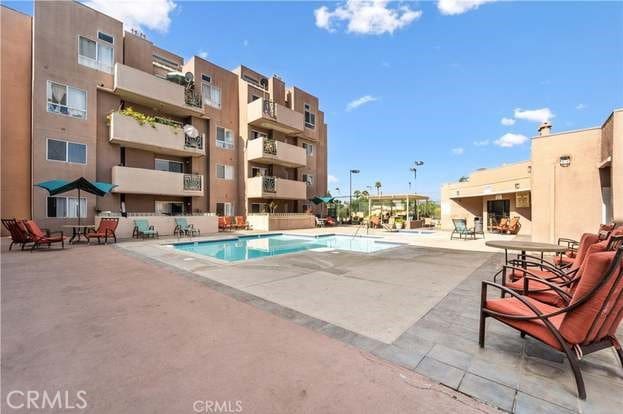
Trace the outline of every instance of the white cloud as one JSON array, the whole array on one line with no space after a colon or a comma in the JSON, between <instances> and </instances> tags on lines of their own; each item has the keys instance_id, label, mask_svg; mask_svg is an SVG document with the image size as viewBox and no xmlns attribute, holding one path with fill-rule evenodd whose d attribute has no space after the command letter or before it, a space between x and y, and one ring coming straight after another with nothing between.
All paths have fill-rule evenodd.
<instances>
[{"instance_id":1,"label":"white cloud","mask_svg":"<svg viewBox=\"0 0 623 414\"><path fill-rule=\"evenodd\" d=\"M490 141L488 140L482 140L478 141L474 141L473 144L475 146L485 146L489 145Z\"/></svg>"},{"instance_id":2,"label":"white cloud","mask_svg":"<svg viewBox=\"0 0 623 414\"><path fill-rule=\"evenodd\" d=\"M507 133L494 142L497 146L504 147L512 147L516 145L520 145L526 142L529 139L525 136L520 134Z\"/></svg>"},{"instance_id":3,"label":"white cloud","mask_svg":"<svg viewBox=\"0 0 623 414\"><path fill-rule=\"evenodd\" d=\"M348 103L346 107L346 111L351 111L360 107L361 106L371 102L373 102L378 100L378 98L370 95L366 95L352 101Z\"/></svg>"},{"instance_id":4,"label":"white cloud","mask_svg":"<svg viewBox=\"0 0 623 414\"><path fill-rule=\"evenodd\" d=\"M177 6L172 0L127 0L122 1L116 0L89 0L84 2L85 5L111 16L123 22L125 30L132 29L142 30L148 29L163 33L168 31L171 21L170 15Z\"/></svg>"},{"instance_id":5,"label":"white cloud","mask_svg":"<svg viewBox=\"0 0 623 414\"><path fill-rule=\"evenodd\" d=\"M501 124L507 126L511 126L515 124L516 122L516 120L512 118L503 117L500 121Z\"/></svg>"},{"instance_id":6,"label":"white cloud","mask_svg":"<svg viewBox=\"0 0 623 414\"><path fill-rule=\"evenodd\" d=\"M587 108L587 105L586 105L582 103L581 103L576 106L577 111L578 110L583 110Z\"/></svg>"},{"instance_id":7,"label":"white cloud","mask_svg":"<svg viewBox=\"0 0 623 414\"><path fill-rule=\"evenodd\" d=\"M330 174L327 176L327 180L328 184L335 184L339 182L339 179L335 176Z\"/></svg>"},{"instance_id":8,"label":"white cloud","mask_svg":"<svg viewBox=\"0 0 623 414\"><path fill-rule=\"evenodd\" d=\"M497 0L438 0L437 5L438 9L442 14L447 15L455 15L462 14L473 9L477 9L481 5L487 3L491 3Z\"/></svg>"},{"instance_id":9,"label":"white cloud","mask_svg":"<svg viewBox=\"0 0 623 414\"><path fill-rule=\"evenodd\" d=\"M208 58L208 54L207 52L203 50L198 52L198 56L204 59L207 59Z\"/></svg>"},{"instance_id":10,"label":"white cloud","mask_svg":"<svg viewBox=\"0 0 623 414\"><path fill-rule=\"evenodd\" d=\"M452 153L455 155L462 155L464 152L464 148L460 147L457 147L452 149Z\"/></svg>"},{"instance_id":11,"label":"white cloud","mask_svg":"<svg viewBox=\"0 0 623 414\"><path fill-rule=\"evenodd\" d=\"M514 111L514 117L517 119L521 119L536 122L543 122L548 121L555 117L555 116L549 108L545 107L545 108L536 109L532 110L524 110L517 107Z\"/></svg>"},{"instance_id":12,"label":"white cloud","mask_svg":"<svg viewBox=\"0 0 623 414\"><path fill-rule=\"evenodd\" d=\"M395 30L403 28L420 18L422 14L422 10L414 10L405 5L390 7L389 0L347 0L346 3L337 7L331 11L328 7L324 6L314 10L315 22L317 27L333 32L336 30L335 26L338 21L342 21L347 22L347 32L352 33L378 35L386 33L393 33Z\"/></svg>"}]
</instances>

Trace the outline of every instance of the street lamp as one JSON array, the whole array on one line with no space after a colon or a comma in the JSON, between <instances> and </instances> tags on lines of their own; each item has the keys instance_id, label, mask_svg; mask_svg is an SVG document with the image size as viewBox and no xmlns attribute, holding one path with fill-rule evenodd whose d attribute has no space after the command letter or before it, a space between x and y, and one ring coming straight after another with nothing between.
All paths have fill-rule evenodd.
<instances>
[{"instance_id":1,"label":"street lamp","mask_svg":"<svg viewBox=\"0 0 623 414\"><path fill-rule=\"evenodd\" d=\"M349 170L349 224L352 224L352 175L360 173L360 170L356 169L353 169Z\"/></svg>"},{"instance_id":2,"label":"street lamp","mask_svg":"<svg viewBox=\"0 0 623 414\"><path fill-rule=\"evenodd\" d=\"M414 186L414 191L416 187L417 169L417 167L424 165L424 161L416 161L414 163L414 167L409 168L414 174L414 182L413 180ZM419 220L419 215L417 197L415 200L416 220Z\"/></svg>"}]
</instances>

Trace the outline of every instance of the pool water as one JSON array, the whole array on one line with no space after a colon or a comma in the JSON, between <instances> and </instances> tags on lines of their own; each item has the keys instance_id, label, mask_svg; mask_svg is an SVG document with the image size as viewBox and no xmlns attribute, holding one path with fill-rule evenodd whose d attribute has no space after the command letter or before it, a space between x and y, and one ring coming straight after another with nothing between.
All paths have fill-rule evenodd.
<instances>
[{"instance_id":1,"label":"pool water","mask_svg":"<svg viewBox=\"0 0 623 414\"><path fill-rule=\"evenodd\" d=\"M175 249L203 255L230 262L241 261L298 252L315 249L333 249L357 252L370 253L398 246L400 244L383 242L372 238L333 235L313 237L293 235L274 234L262 236L241 236L235 239L215 241L189 242L174 244Z\"/></svg>"}]
</instances>

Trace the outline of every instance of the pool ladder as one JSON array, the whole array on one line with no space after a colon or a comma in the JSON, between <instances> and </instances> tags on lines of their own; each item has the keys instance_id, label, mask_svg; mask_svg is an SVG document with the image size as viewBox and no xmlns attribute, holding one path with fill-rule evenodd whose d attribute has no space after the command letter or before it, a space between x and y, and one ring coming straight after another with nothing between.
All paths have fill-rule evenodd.
<instances>
[{"instance_id":1,"label":"pool ladder","mask_svg":"<svg viewBox=\"0 0 623 414\"><path fill-rule=\"evenodd\" d=\"M366 235L370 234L369 233L369 228L368 223L361 222L358 226L358 227L355 233L353 234L352 239L354 239L358 234L362 227L366 226Z\"/></svg>"}]
</instances>

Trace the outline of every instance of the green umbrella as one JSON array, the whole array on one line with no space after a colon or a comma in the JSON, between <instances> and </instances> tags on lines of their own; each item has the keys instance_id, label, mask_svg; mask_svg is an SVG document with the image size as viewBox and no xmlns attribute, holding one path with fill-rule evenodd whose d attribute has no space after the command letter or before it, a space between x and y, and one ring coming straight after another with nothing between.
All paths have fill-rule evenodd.
<instances>
[{"instance_id":1,"label":"green umbrella","mask_svg":"<svg viewBox=\"0 0 623 414\"><path fill-rule=\"evenodd\" d=\"M51 180L38 183L33 185L41 188L46 189L51 196L78 189L78 202L77 206L78 220L78 225L80 225L81 214L80 213L80 194L82 190L97 196L103 196L110 192L116 185L103 182L91 182L83 177L81 177L73 181L63 180Z\"/></svg>"},{"instance_id":2,"label":"green umbrella","mask_svg":"<svg viewBox=\"0 0 623 414\"><path fill-rule=\"evenodd\" d=\"M335 200L334 197L330 196L316 196L309 200L313 202L313 203L317 205L322 204L327 204L331 203ZM321 219L322 217L322 208L321 210Z\"/></svg>"}]
</instances>

